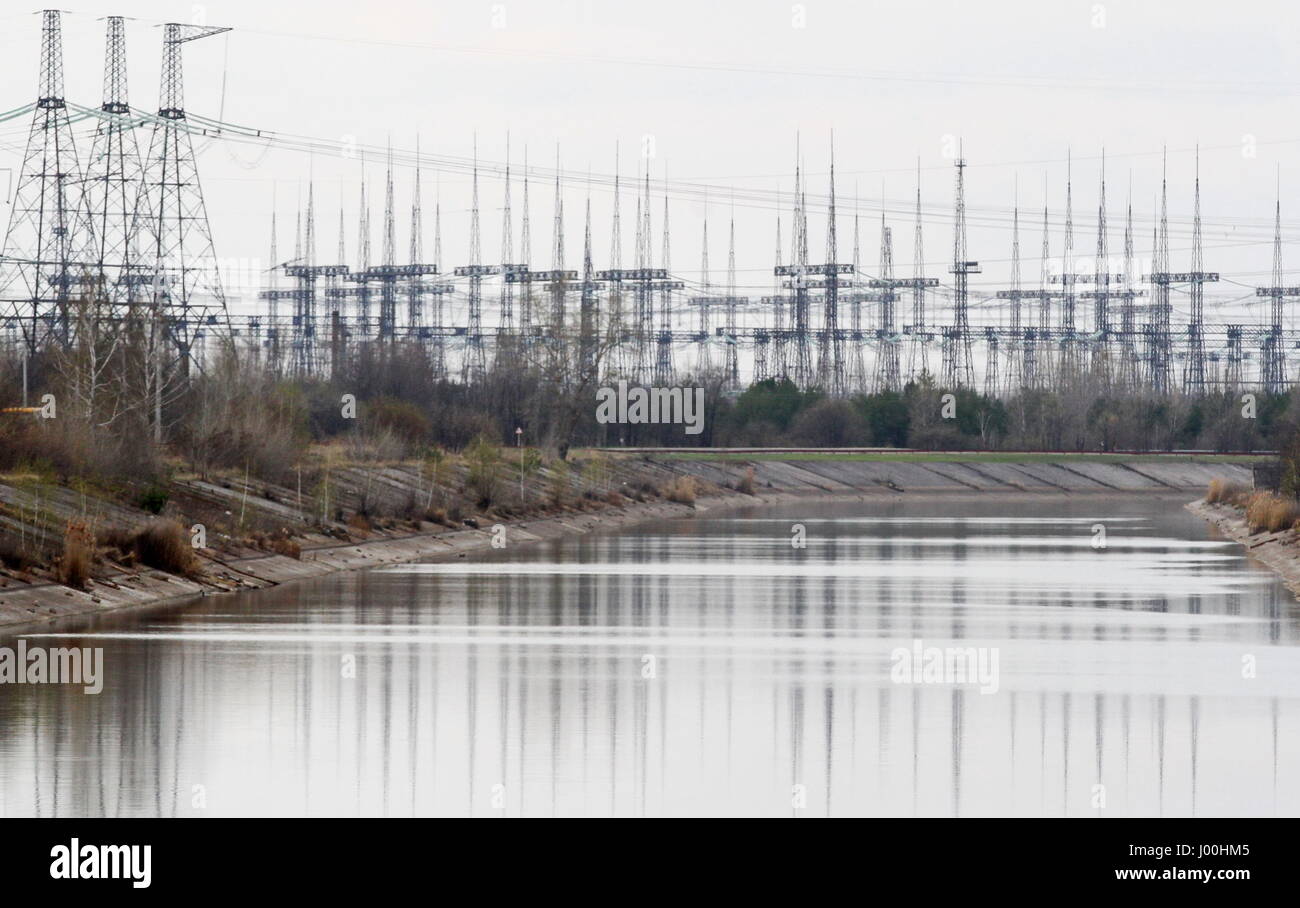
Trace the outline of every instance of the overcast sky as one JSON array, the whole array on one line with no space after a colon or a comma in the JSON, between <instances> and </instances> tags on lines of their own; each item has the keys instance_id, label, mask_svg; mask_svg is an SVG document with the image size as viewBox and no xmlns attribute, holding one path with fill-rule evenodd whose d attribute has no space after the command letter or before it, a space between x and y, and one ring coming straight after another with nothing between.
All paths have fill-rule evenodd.
<instances>
[{"instance_id":1,"label":"overcast sky","mask_svg":"<svg viewBox=\"0 0 1300 908\"><path fill-rule=\"evenodd\" d=\"M580 267L585 174L612 175L618 141L622 176L631 183L653 149L655 260L659 265L664 174L671 188L672 269L697 279L701 254L702 187L708 186L712 276L723 281L730 192L735 192L740 290L757 295L771 287L777 192L792 190L797 135L809 173L811 258L824 258L826 174L834 131L841 261L850 260L855 206L861 213L863 270L876 271L882 199L894 231L897 268L910 274L917 159L926 211L925 258L941 279L952 249L952 147L959 136L969 165L970 257L987 263L976 290L986 292L1005 279L1016 183L1022 208L1022 275L1037 283L1043 202L1053 209L1053 254L1060 255L1067 153L1073 152L1075 249L1085 257L1095 249L1099 158L1106 149L1111 250L1121 249L1124 206L1131 178L1139 256L1148 257L1162 146L1168 145L1175 270L1187 267L1195 147L1199 142L1207 266L1244 285L1266 282L1271 264L1272 206L1280 169L1285 233L1300 217L1294 94L1300 83L1293 52L1300 7L1278 2L806 2L468 2L270 3L233 0L203 4L152 2L76 6L64 16L67 93L72 101L100 103L104 14L127 14L131 102L156 109L161 21L205 21L234 31L186 46L186 109L237 124L322 140L317 154L223 142L201 143L201 171L219 256L266 260L273 189L279 204L281 259L292 250L293 209L312 173L319 207L319 258L334 258L340 200L346 208L348 259L354 259L360 159L345 154L352 143L413 149L417 135L429 160L470 157L475 133L485 169L504 161L507 130L517 175L524 149L549 175L531 186L534 267L549 267L553 194L549 176L558 144L564 170L567 266ZM467 261L469 185L463 172L438 172L424 167L425 258L432 258L434 194L442 202L444 270ZM8 110L35 99L40 17L23 12L0 17L0 65ZM500 260L502 183L493 172L481 181L484 261ZM610 192L601 181L592 199L597 266L609 261ZM403 166L396 176L399 261L406 255L411 171ZM0 166L18 168L27 122L0 126ZM372 185L375 256L379 250L383 164L372 159L365 168ZM630 188L623 198L625 268L632 264L635 198ZM1225 300L1250 295L1247 287L1224 283L1214 293ZM1300 268L1300 251L1287 245L1288 269ZM522 186L515 182L516 245ZM789 254L789 210L780 212Z\"/></svg>"}]
</instances>

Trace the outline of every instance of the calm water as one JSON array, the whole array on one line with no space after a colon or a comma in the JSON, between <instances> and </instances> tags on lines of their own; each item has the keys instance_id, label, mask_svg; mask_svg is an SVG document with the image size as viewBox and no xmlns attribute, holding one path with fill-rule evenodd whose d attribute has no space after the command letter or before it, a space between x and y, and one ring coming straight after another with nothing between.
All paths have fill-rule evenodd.
<instances>
[{"instance_id":1,"label":"calm water","mask_svg":"<svg viewBox=\"0 0 1300 908\"><path fill-rule=\"evenodd\" d=\"M28 635L28 644L99 646L105 649L105 690L94 697L67 686L0 686L0 811L7 815L1113 815L1296 815L1300 810L1300 611L1283 585L1170 499L1134 498L911 499L762 508L644 526L637 531L510 548L474 559L339 575L280 589L101 619L58 636ZM893 650L966 645L998 658L997 691L985 693L974 683L892 681ZM1097 523L1105 526L1106 549L1092 548ZM802 525L807 547L794 548L795 524Z\"/></svg>"}]
</instances>

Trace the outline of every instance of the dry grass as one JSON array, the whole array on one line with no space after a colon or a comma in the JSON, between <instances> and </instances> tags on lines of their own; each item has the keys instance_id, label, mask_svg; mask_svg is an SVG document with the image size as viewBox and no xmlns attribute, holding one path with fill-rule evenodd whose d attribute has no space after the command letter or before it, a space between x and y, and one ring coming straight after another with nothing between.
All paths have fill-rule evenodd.
<instances>
[{"instance_id":1,"label":"dry grass","mask_svg":"<svg viewBox=\"0 0 1300 908\"><path fill-rule=\"evenodd\" d=\"M736 487L738 491L751 496L755 495L755 469L751 466L746 469L742 479L738 482Z\"/></svg>"},{"instance_id":2,"label":"dry grass","mask_svg":"<svg viewBox=\"0 0 1300 908\"><path fill-rule=\"evenodd\" d=\"M90 576L94 550L94 535L83 522L69 522L64 534L63 551L57 569L57 576L60 582L69 587L80 590L86 589Z\"/></svg>"},{"instance_id":3,"label":"dry grass","mask_svg":"<svg viewBox=\"0 0 1300 908\"><path fill-rule=\"evenodd\" d=\"M270 546L271 550L277 554L292 558L297 560L301 560L301 545L295 541L287 538L279 537L271 541Z\"/></svg>"},{"instance_id":4,"label":"dry grass","mask_svg":"<svg viewBox=\"0 0 1300 908\"><path fill-rule=\"evenodd\" d=\"M1279 497L1267 492L1257 492L1250 496L1246 504L1246 521L1251 532L1276 532L1293 527L1300 518L1300 502L1293 499Z\"/></svg>"},{"instance_id":5,"label":"dry grass","mask_svg":"<svg viewBox=\"0 0 1300 908\"><path fill-rule=\"evenodd\" d=\"M138 530L133 537L133 545L136 556L141 563L167 572L184 576L193 576L199 572L199 562L184 528L177 521L157 519Z\"/></svg>"},{"instance_id":6,"label":"dry grass","mask_svg":"<svg viewBox=\"0 0 1300 908\"><path fill-rule=\"evenodd\" d=\"M347 525L350 529L362 534L369 534L373 528L371 521L366 515L359 513L355 513L347 520Z\"/></svg>"},{"instance_id":7,"label":"dry grass","mask_svg":"<svg viewBox=\"0 0 1300 908\"><path fill-rule=\"evenodd\" d=\"M1241 484L1216 478L1210 482L1205 499L1207 503L1218 503L1236 505L1241 505L1248 496L1249 490Z\"/></svg>"},{"instance_id":8,"label":"dry grass","mask_svg":"<svg viewBox=\"0 0 1300 908\"><path fill-rule=\"evenodd\" d=\"M678 503L694 506L697 493L697 486L695 478L691 476L679 476L664 487L663 491L664 495L668 500Z\"/></svg>"}]
</instances>

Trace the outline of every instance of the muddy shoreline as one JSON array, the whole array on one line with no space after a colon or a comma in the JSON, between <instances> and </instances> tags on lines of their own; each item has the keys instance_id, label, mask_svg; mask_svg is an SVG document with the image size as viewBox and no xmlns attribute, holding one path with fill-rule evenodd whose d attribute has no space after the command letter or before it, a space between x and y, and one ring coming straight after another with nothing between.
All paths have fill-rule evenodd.
<instances>
[{"instance_id":1,"label":"muddy shoreline","mask_svg":"<svg viewBox=\"0 0 1300 908\"><path fill-rule=\"evenodd\" d=\"M1243 545L1249 554L1277 574L1300 602L1300 536L1293 530L1251 533L1242 510L1229 505L1211 504L1202 499L1187 504L1185 509L1205 520L1225 537Z\"/></svg>"}]
</instances>

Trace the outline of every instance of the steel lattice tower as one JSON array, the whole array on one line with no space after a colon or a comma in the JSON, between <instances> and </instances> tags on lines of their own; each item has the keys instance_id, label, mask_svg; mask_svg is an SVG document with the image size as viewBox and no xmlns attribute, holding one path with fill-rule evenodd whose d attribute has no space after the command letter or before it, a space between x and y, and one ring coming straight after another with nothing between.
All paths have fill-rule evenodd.
<instances>
[{"instance_id":1,"label":"steel lattice tower","mask_svg":"<svg viewBox=\"0 0 1300 908\"><path fill-rule=\"evenodd\" d=\"M1013 212L1013 225L1012 252L1010 268L1010 283L1008 291L1010 301L1009 324L1011 342L1010 346L1005 389L1009 394L1021 390L1026 372L1025 358L1030 345L1024 342L1022 323L1022 307L1020 251L1018 197L1018 181Z\"/></svg>"},{"instance_id":2,"label":"steel lattice tower","mask_svg":"<svg viewBox=\"0 0 1300 908\"><path fill-rule=\"evenodd\" d=\"M610 269L611 278L607 298L608 322L608 336L614 345L607 356L605 370L607 381L626 375L627 365L624 340L625 331L623 306L622 267L621 190L619 167L620 161L620 149L616 143L611 224Z\"/></svg>"},{"instance_id":3,"label":"steel lattice tower","mask_svg":"<svg viewBox=\"0 0 1300 908\"><path fill-rule=\"evenodd\" d=\"M1155 300L1150 322L1147 327L1147 381L1156 394L1163 395L1169 392L1172 355L1170 332L1170 320L1171 316L1167 209L1167 165L1162 163L1162 175L1159 220L1155 243L1154 267L1150 279L1155 288L1154 293Z\"/></svg>"},{"instance_id":4,"label":"steel lattice tower","mask_svg":"<svg viewBox=\"0 0 1300 908\"><path fill-rule=\"evenodd\" d=\"M954 306L954 324L946 333L943 377L946 387L971 387L973 383L973 371L971 353L971 338L968 314L968 275L981 271L977 262L968 260L965 204L964 197L964 171L966 163L960 152L956 162L954 245L954 261L951 271L955 279Z\"/></svg>"},{"instance_id":5,"label":"steel lattice tower","mask_svg":"<svg viewBox=\"0 0 1300 908\"><path fill-rule=\"evenodd\" d=\"M842 395L845 390L845 380L843 342L839 327L839 298L840 270L837 263L837 225L833 139L832 141L829 181L829 194L826 251L826 266L824 272L823 309L823 324L819 347L818 373L819 383L834 396Z\"/></svg>"},{"instance_id":6,"label":"steel lattice tower","mask_svg":"<svg viewBox=\"0 0 1300 908\"><path fill-rule=\"evenodd\" d=\"M102 116L97 127L86 171L86 206L92 232L95 296L116 304L101 313L119 316L124 313L120 305L137 302L139 285L132 230L142 177L142 167L134 124L129 115L124 18L113 15L107 19Z\"/></svg>"},{"instance_id":7,"label":"steel lattice tower","mask_svg":"<svg viewBox=\"0 0 1300 908\"><path fill-rule=\"evenodd\" d=\"M782 248L782 227L779 213L776 218L774 263L773 292L771 296L761 298L761 304L772 306L772 322L769 343L771 347L770 357L765 355L766 369L759 373L761 377L777 379L788 378L787 347L787 336L785 319L786 297L781 291L780 275L780 266L783 259ZM765 346L760 339L760 344L756 354L763 354Z\"/></svg>"},{"instance_id":8,"label":"steel lattice tower","mask_svg":"<svg viewBox=\"0 0 1300 908\"><path fill-rule=\"evenodd\" d=\"M727 333L727 341L725 349L725 371L729 385L734 388L739 386L739 376L737 328L737 311L743 300L737 297L734 198L729 223L729 240L727 286L726 319L725 329Z\"/></svg>"},{"instance_id":9,"label":"steel lattice tower","mask_svg":"<svg viewBox=\"0 0 1300 908\"><path fill-rule=\"evenodd\" d=\"M188 361L205 328L228 325L228 315L188 125L184 111L182 53L183 44L230 31L226 28L166 23L164 28L160 105L145 168L134 234L148 244L146 262L153 275L152 305L161 318L182 363Z\"/></svg>"},{"instance_id":10,"label":"steel lattice tower","mask_svg":"<svg viewBox=\"0 0 1300 908\"><path fill-rule=\"evenodd\" d=\"M1256 296L1270 298L1270 320L1268 328L1263 337L1262 352L1261 381L1264 389L1272 393L1281 393L1286 388L1286 346L1283 333L1284 299L1300 296L1300 287L1283 287L1282 242L1280 212L1280 184L1275 209L1275 227L1271 287L1256 287Z\"/></svg>"},{"instance_id":11,"label":"steel lattice tower","mask_svg":"<svg viewBox=\"0 0 1300 908\"><path fill-rule=\"evenodd\" d=\"M273 186L273 196L270 229L270 243L267 270L269 289L260 295L268 301L268 314L266 364L269 371L277 376L281 369L278 327L279 315L279 279L277 213L275 199L275 191Z\"/></svg>"},{"instance_id":12,"label":"steel lattice tower","mask_svg":"<svg viewBox=\"0 0 1300 908\"><path fill-rule=\"evenodd\" d=\"M674 375L672 323L672 294L674 287L673 282L665 279L659 283L660 303L659 329L656 335L656 351L654 377L655 383L662 387L671 385ZM661 259L661 267L666 279L670 267L669 199L665 188Z\"/></svg>"},{"instance_id":13,"label":"steel lattice tower","mask_svg":"<svg viewBox=\"0 0 1300 908\"><path fill-rule=\"evenodd\" d=\"M1110 370L1110 330L1109 303L1111 292L1111 276L1109 272L1109 257L1106 212L1105 150L1102 154L1097 227L1096 254L1094 265L1094 290L1089 296L1094 300L1094 322L1093 329L1096 337L1092 353L1091 368L1094 376L1101 378L1104 384L1109 385L1111 379Z\"/></svg>"},{"instance_id":14,"label":"steel lattice tower","mask_svg":"<svg viewBox=\"0 0 1300 908\"><path fill-rule=\"evenodd\" d=\"M523 208L521 220L520 245L520 256L522 269L526 271L532 266L532 250L530 216L528 151L525 145L524 156L523 185ZM525 354L532 347L535 320L534 315L532 289L531 283L525 283L521 292L519 316L519 330Z\"/></svg>"},{"instance_id":15,"label":"steel lattice tower","mask_svg":"<svg viewBox=\"0 0 1300 908\"><path fill-rule=\"evenodd\" d=\"M792 221L792 253L794 257L794 267L777 273L787 273L791 278L791 328L793 332L794 354L793 380L799 388L806 389L812 384L813 372L809 338L810 322L808 284L807 275L808 259L805 200L803 185L801 160L797 158L795 181L795 206Z\"/></svg>"},{"instance_id":16,"label":"steel lattice tower","mask_svg":"<svg viewBox=\"0 0 1300 908\"><path fill-rule=\"evenodd\" d=\"M1121 292L1119 384L1125 389L1132 390L1138 387L1140 380L1140 361L1135 341L1137 328L1135 298L1140 293L1133 288L1134 249L1131 196L1131 191L1126 207L1126 222L1124 238L1124 274Z\"/></svg>"},{"instance_id":17,"label":"steel lattice tower","mask_svg":"<svg viewBox=\"0 0 1300 908\"><path fill-rule=\"evenodd\" d=\"M908 375L912 378L929 373L929 347L930 337L927 326L926 299L928 282L924 275L924 249L920 173L920 164L918 159L914 230L913 267L912 324L907 328L910 337L909 348Z\"/></svg>"},{"instance_id":18,"label":"steel lattice tower","mask_svg":"<svg viewBox=\"0 0 1300 908\"><path fill-rule=\"evenodd\" d=\"M1079 367L1076 313L1076 284L1079 276L1074 272L1074 237L1072 203L1072 156L1067 153L1067 186L1061 279L1061 306L1059 327L1061 331L1060 348L1056 379L1063 385L1077 376Z\"/></svg>"},{"instance_id":19,"label":"steel lattice tower","mask_svg":"<svg viewBox=\"0 0 1300 908\"><path fill-rule=\"evenodd\" d=\"M867 391L868 381L865 359L865 338L862 317L863 294L855 290L850 296L850 337L852 344L848 383L853 391ZM852 282L855 287L859 285L861 281L860 218L855 193L855 205L853 222L852 275Z\"/></svg>"},{"instance_id":20,"label":"steel lattice tower","mask_svg":"<svg viewBox=\"0 0 1300 908\"><path fill-rule=\"evenodd\" d=\"M443 293L436 293L433 297L432 328L433 334L430 355L431 370L436 379L442 380L447 377L444 313ZM434 236L434 260L441 268L442 258L440 187L435 199Z\"/></svg>"},{"instance_id":21,"label":"steel lattice tower","mask_svg":"<svg viewBox=\"0 0 1300 908\"><path fill-rule=\"evenodd\" d=\"M480 380L486 372L486 356L483 343L482 320L482 285L483 269L481 255L478 166L477 161L477 144L475 139L472 178L472 200L470 230L470 262L468 268L456 268L455 273L459 276L469 276L468 318L465 357L462 365L463 379L466 383Z\"/></svg>"},{"instance_id":22,"label":"steel lattice tower","mask_svg":"<svg viewBox=\"0 0 1300 908\"><path fill-rule=\"evenodd\" d=\"M1184 378L1184 390L1197 396L1206 392L1206 357L1204 339L1204 282L1217 280L1218 276L1204 273L1199 182L1199 154L1198 150L1194 188L1194 203L1192 265L1191 272L1187 275L1190 285L1189 297L1190 307L1188 330L1188 355L1186 371Z\"/></svg>"},{"instance_id":23,"label":"steel lattice tower","mask_svg":"<svg viewBox=\"0 0 1300 908\"><path fill-rule=\"evenodd\" d=\"M634 380L642 384L649 384L651 377L651 345L654 332L653 309L650 204L649 174L647 166L644 181L643 197L638 200L636 246L636 266L640 273L636 289L636 315Z\"/></svg>"},{"instance_id":24,"label":"steel lattice tower","mask_svg":"<svg viewBox=\"0 0 1300 908\"><path fill-rule=\"evenodd\" d=\"M417 135L415 171L412 193L408 263L412 266L418 266L423 261L423 232L421 192L420 141ZM425 326L423 306L424 298L424 283L414 276L407 284L408 296L407 324L412 337L418 339L423 337ZM509 219L508 194L507 188L507 224Z\"/></svg>"},{"instance_id":25,"label":"steel lattice tower","mask_svg":"<svg viewBox=\"0 0 1300 908\"><path fill-rule=\"evenodd\" d=\"M504 180L504 192L501 247L501 258L503 274L522 270L522 266L514 263L510 157L510 136L507 132L506 141L506 158ZM515 333L514 298L515 282L503 279L501 283L499 302L498 336L496 358L499 362Z\"/></svg>"},{"instance_id":26,"label":"steel lattice tower","mask_svg":"<svg viewBox=\"0 0 1300 908\"><path fill-rule=\"evenodd\" d=\"M897 296L893 274L892 230L885 225L885 212L881 212L880 283L884 286L879 295L880 311L876 368L874 391L892 392L900 390L901 384L898 339L895 333L895 303Z\"/></svg>"},{"instance_id":27,"label":"steel lattice tower","mask_svg":"<svg viewBox=\"0 0 1300 908\"><path fill-rule=\"evenodd\" d=\"M1043 223L1040 260L1040 288L1035 366L1027 377L1034 387L1042 388L1050 384L1055 364L1052 355L1051 344L1050 235L1049 211L1045 199L1043 211ZM1046 200L1046 184L1044 196Z\"/></svg>"},{"instance_id":28,"label":"steel lattice tower","mask_svg":"<svg viewBox=\"0 0 1300 908\"><path fill-rule=\"evenodd\" d=\"M599 323L599 313L597 291L599 286L596 282L592 254L591 209L589 192L586 202L583 265L580 295L578 361L579 365L577 379L579 385L583 385L595 377L597 346L597 327Z\"/></svg>"},{"instance_id":29,"label":"steel lattice tower","mask_svg":"<svg viewBox=\"0 0 1300 908\"><path fill-rule=\"evenodd\" d=\"M3 248L6 265L0 291L12 299L12 314L20 326L27 348L34 353L52 339L65 345L70 339L69 301L77 295L77 286L84 278L77 260L93 246L91 227L84 216L82 179L64 94L61 22L60 10L43 10L38 95Z\"/></svg>"},{"instance_id":30,"label":"steel lattice tower","mask_svg":"<svg viewBox=\"0 0 1300 908\"><path fill-rule=\"evenodd\" d=\"M708 248L708 203L706 194L702 227L701 286L702 295L692 300L699 307L699 358L696 367L702 372L708 372L712 369L710 345L710 306L713 300L710 296L710 274Z\"/></svg>"}]
</instances>

